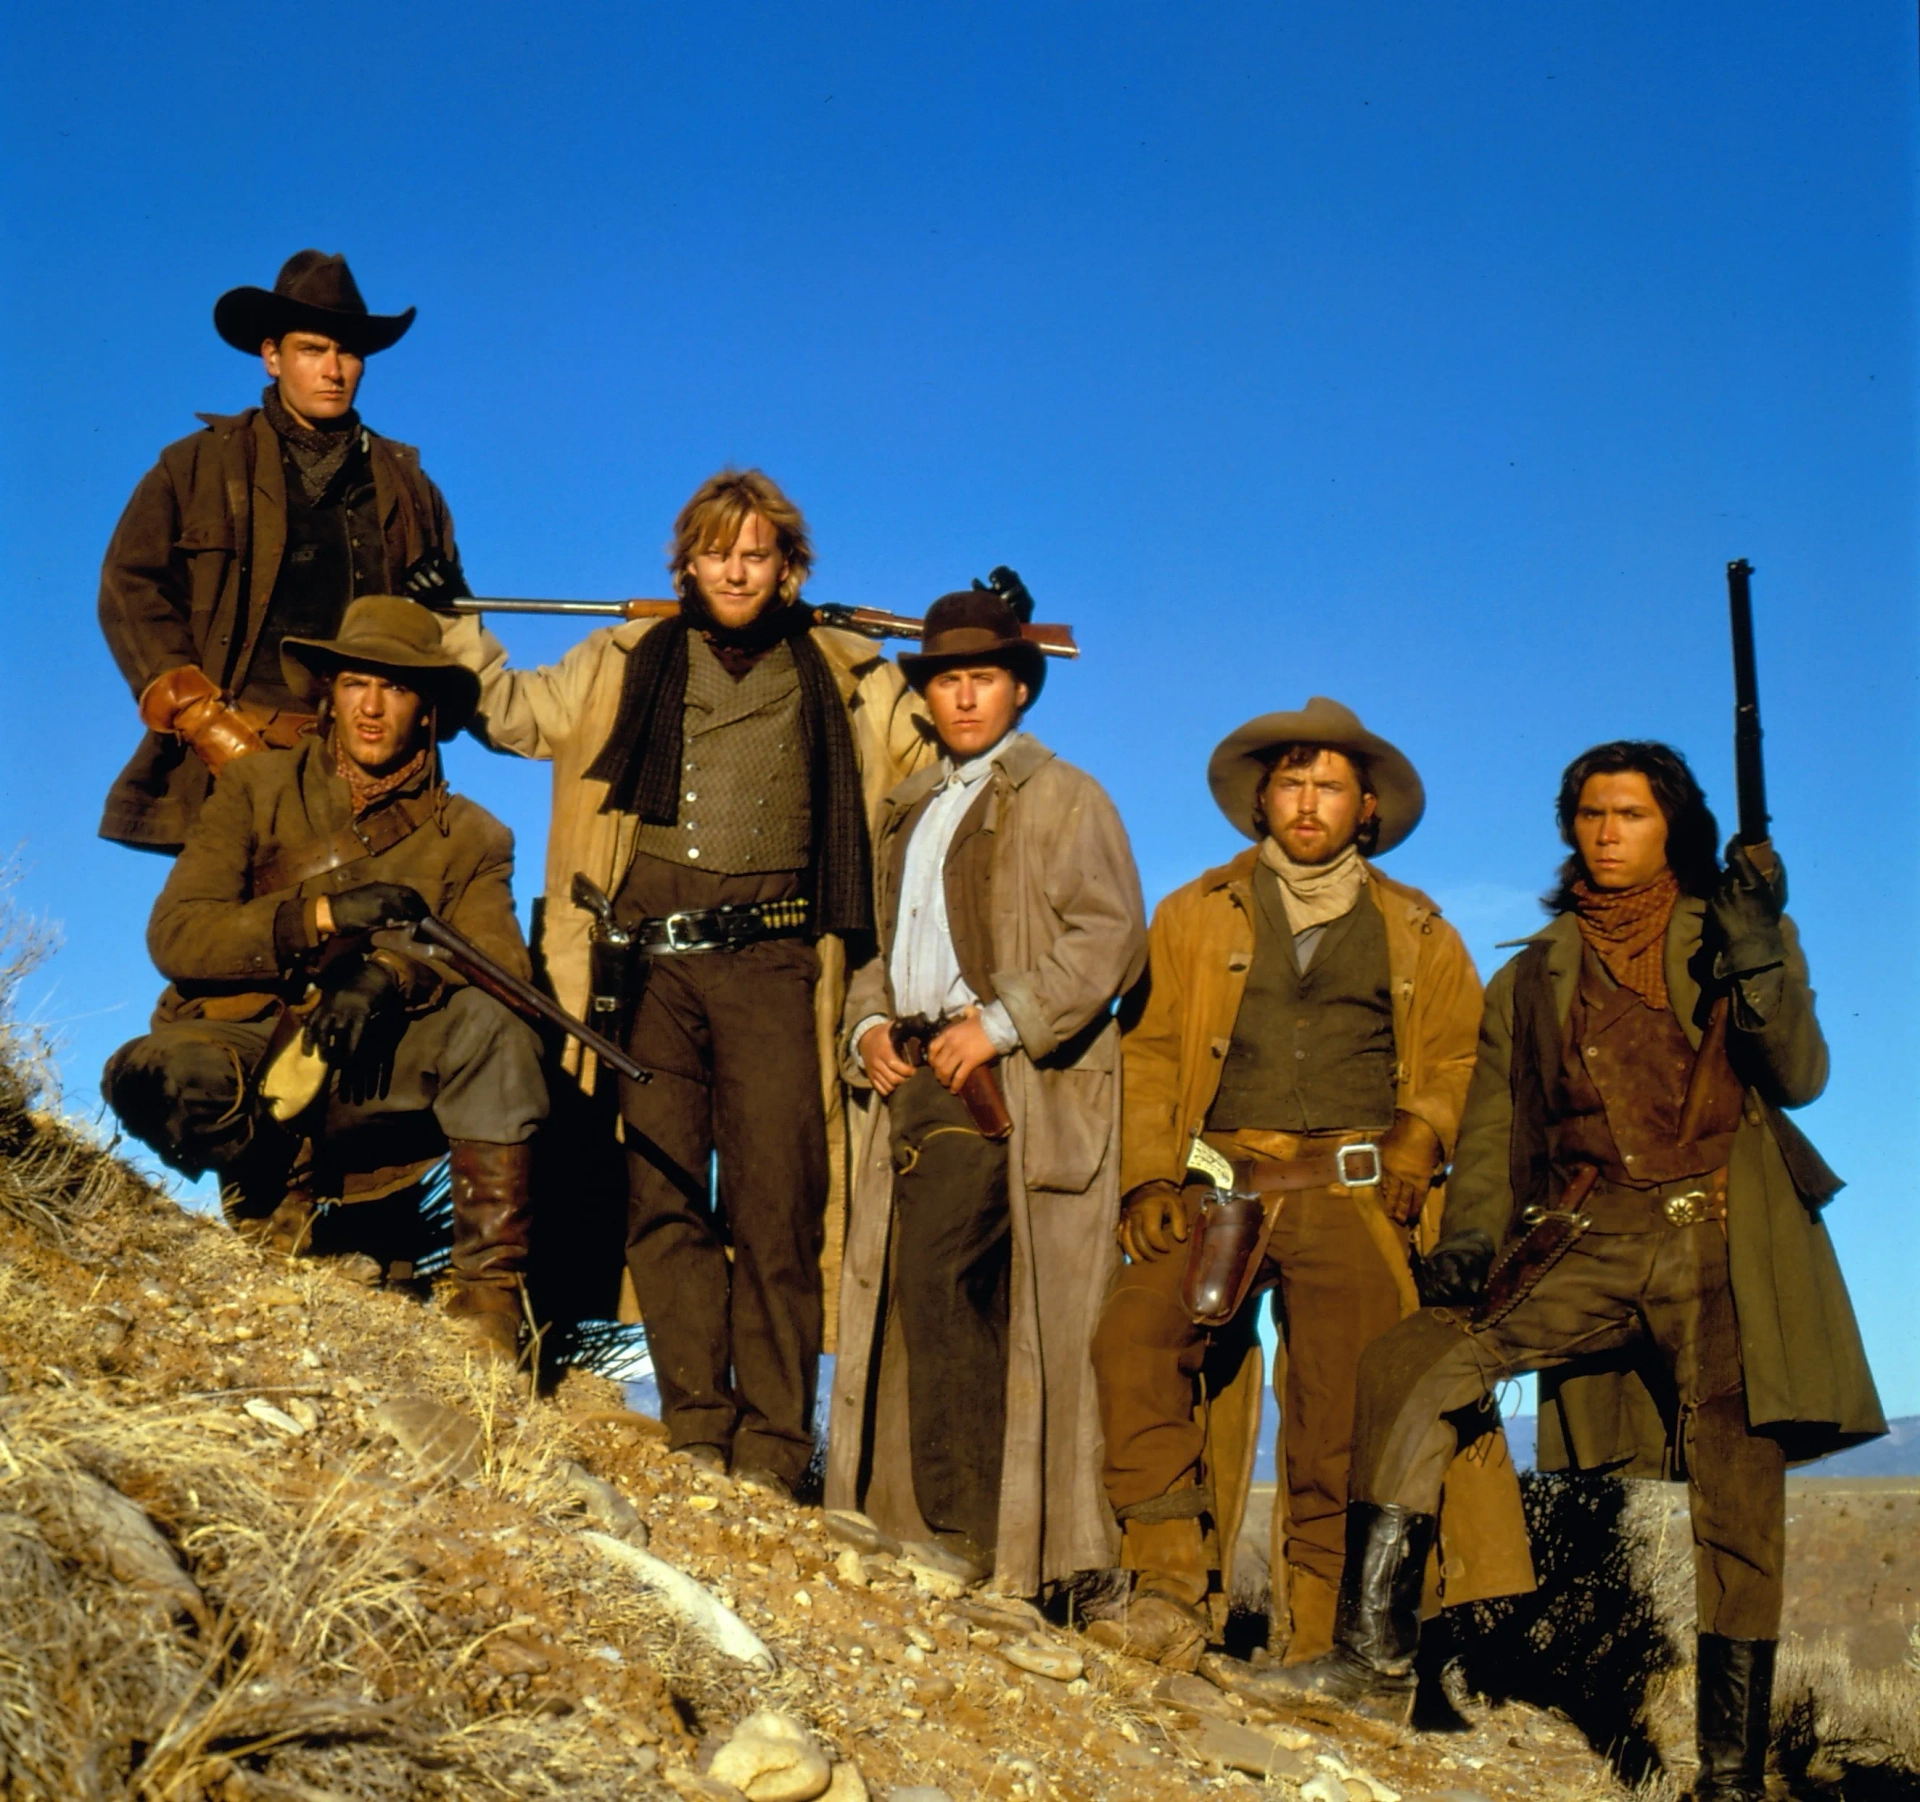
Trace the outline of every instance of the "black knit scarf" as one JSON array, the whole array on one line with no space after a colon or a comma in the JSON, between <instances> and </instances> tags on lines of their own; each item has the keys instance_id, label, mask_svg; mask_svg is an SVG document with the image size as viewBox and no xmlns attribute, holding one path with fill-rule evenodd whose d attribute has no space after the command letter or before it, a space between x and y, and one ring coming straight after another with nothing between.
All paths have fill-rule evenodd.
<instances>
[{"instance_id":1,"label":"black knit scarf","mask_svg":"<svg viewBox=\"0 0 1920 1802\"><path fill-rule=\"evenodd\" d=\"M271 427L287 447L309 503L318 503L344 464L357 440L360 420L354 409L318 427L303 426L293 418L282 401L277 384L269 384L262 393L262 408Z\"/></svg>"},{"instance_id":2,"label":"black knit scarf","mask_svg":"<svg viewBox=\"0 0 1920 1802\"><path fill-rule=\"evenodd\" d=\"M750 634L753 650L763 653L781 641L790 643L801 693L801 708L810 773L813 853L808 885L818 931L848 937L872 933L870 846L862 786L846 710L825 659L811 638L812 610L796 602L780 608L742 635L708 629L717 646ZM694 624L684 612L651 628L628 655L617 715L608 739L587 774L610 785L602 811L632 812L649 824L673 825L678 819L686 689L689 667L688 635Z\"/></svg>"}]
</instances>

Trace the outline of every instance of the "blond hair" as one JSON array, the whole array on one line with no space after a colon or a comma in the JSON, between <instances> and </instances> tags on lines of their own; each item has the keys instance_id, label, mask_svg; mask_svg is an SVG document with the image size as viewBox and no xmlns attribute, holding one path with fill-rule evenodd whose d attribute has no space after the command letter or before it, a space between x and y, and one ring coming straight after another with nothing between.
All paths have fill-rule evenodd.
<instances>
[{"instance_id":1,"label":"blond hair","mask_svg":"<svg viewBox=\"0 0 1920 1802\"><path fill-rule=\"evenodd\" d=\"M773 527L787 567L778 591L783 602L792 603L798 596L812 568L811 544L803 514L771 478L758 469L739 470L729 466L706 480L682 508L676 520L668 564L676 591L684 600L693 593L692 558L702 551L731 549L750 515L761 514Z\"/></svg>"}]
</instances>

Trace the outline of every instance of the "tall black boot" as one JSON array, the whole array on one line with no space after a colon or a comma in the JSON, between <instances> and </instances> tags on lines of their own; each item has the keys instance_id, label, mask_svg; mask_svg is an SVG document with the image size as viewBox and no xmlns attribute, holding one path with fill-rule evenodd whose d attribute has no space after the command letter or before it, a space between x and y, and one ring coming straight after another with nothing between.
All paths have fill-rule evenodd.
<instances>
[{"instance_id":1,"label":"tall black boot","mask_svg":"<svg viewBox=\"0 0 1920 1802\"><path fill-rule=\"evenodd\" d=\"M1697 1635L1697 1737L1699 1772L1692 1793L1695 1802L1762 1802L1769 1735L1776 1641L1741 1640L1703 1632Z\"/></svg>"},{"instance_id":2,"label":"tall black boot","mask_svg":"<svg viewBox=\"0 0 1920 1802\"><path fill-rule=\"evenodd\" d=\"M1434 1537L1437 1517L1396 1506L1350 1502L1346 1515L1346 1554L1336 1611L1333 1650L1319 1659L1264 1670L1235 1686L1243 1694L1278 1705L1310 1695L1340 1704L1352 1711L1402 1727L1408 1722L1416 1690L1414 1659L1420 1637L1420 1608L1426 1559Z\"/></svg>"}]
</instances>

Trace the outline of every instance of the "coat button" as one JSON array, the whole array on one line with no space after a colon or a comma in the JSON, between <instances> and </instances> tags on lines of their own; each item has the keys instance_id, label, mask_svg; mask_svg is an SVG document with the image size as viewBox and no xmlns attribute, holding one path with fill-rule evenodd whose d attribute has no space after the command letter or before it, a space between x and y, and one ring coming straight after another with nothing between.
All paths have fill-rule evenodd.
<instances>
[{"instance_id":1,"label":"coat button","mask_svg":"<svg viewBox=\"0 0 1920 1802\"><path fill-rule=\"evenodd\" d=\"M688 847L688 858L697 860L700 855L700 850L698 846Z\"/></svg>"}]
</instances>

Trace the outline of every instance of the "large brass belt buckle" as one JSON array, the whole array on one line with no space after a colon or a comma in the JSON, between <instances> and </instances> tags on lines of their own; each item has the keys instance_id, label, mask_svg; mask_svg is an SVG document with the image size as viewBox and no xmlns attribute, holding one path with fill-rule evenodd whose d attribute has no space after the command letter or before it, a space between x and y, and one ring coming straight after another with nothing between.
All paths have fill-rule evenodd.
<instances>
[{"instance_id":1,"label":"large brass belt buckle","mask_svg":"<svg viewBox=\"0 0 1920 1802\"><path fill-rule=\"evenodd\" d=\"M1377 1145L1370 1141L1353 1141L1336 1147L1334 1154L1339 1183L1348 1187L1374 1187L1381 1182L1382 1168Z\"/></svg>"},{"instance_id":2,"label":"large brass belt buckle","mask_svg":"<svg viewBox=\"0 0 1920 1802\"><path fill-rule=\"evenodd\" d=\"M1662 1202L1662 1211L1669 1224L1678 1227L1691 1225L1708 1218L1711 1214L1712 1196L1705 1190L1695 1189L1668 1196Z\"/></svg>"}]
</instances>

